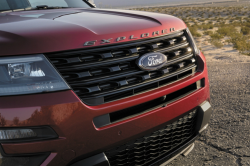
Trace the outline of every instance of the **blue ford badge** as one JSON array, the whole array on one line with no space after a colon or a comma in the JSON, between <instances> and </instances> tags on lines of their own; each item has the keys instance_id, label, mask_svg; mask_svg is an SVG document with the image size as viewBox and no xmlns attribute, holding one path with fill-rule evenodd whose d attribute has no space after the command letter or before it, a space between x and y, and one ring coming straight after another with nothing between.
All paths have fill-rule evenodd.
<instances>
[{"instance_id":1,"label":"blue ford badge","mask_svg":"<svg viewBox=\"0 0 250 166\"><path fill-rule=\"evenodd\" d=\"M137 60L137 65L143 70L148 71L152 71L157 70L161 68L166 64L167 60L167 56L161 53L157 53L157 52L155 53L148 53L144 55Z\"/></svg>"}]
</instances>

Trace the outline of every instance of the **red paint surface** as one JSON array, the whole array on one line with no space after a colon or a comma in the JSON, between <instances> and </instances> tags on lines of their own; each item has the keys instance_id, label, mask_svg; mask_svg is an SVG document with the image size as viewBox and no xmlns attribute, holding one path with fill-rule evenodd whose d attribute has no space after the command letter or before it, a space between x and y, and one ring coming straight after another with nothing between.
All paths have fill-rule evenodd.
<instances>
[{"instance_id":1,"label":"red paint surface","mask_svg":"<svg viewBox=\"0 0 250 166\"><path fill-rule=\"evenodd\" d=\"M167 86L145 93L121 100L98 106L87 106L80 101L71 91L43 94L9 97L2 97L0 101L0 111L1 115L11 114L12 118L6 119L11 122L19 113L28 109L29 108L41 108L37 112L35 109L31 115L29 111L24 117L27 118L14 126L32 126L49 125L57 132L60 137L59 139L52 140L26 143L2 144L4 151L8 154L47 152L49 151L57 154L50 163L49 166L60 165L65 165L68 161L62 160L62 157L66 151L70 150L74 151L76 156L83 156L87 157L97 153L99 153L112 146L122 143L139 136L143 136L148 131L171 120L196 107L204 101L209 99L209 86L206 65L203 70L198 72L193 76ZM170 104L164 108L160 108L136 117L111 125L98 129L95 128L92 121L94 117L98 116L139 104L162 96L183 88L205 77L206 84L207 85L194 93L175 102ZM205 58L201 54L199 62L204 64ZM5 125L5 127L11 127L11 123ZM16 101L14 105L12 101ZM122 132L119 136L118 132Z\"/></svg>"}]
</instances>

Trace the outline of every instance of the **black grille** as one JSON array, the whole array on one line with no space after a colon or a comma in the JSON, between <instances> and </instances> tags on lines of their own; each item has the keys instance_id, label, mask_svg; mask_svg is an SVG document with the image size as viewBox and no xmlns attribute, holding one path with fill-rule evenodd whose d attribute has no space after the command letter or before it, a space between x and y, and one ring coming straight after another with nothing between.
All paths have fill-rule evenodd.
<instances>
[{"instance_id":1,"label":"black grille","mask_svg":"<svg viewBox=\"0 0 250 166\"><path fill-rule=\"evenodd\" d=\"M187 34L184 30L170 35L151 39L143 40L112 46L72 51L53 53L47 54L48 57L75 92L82 100L84 102L89 105L97 105L116 100L149 90L154 89L181 79L186 76L185 73L189 73L190 70L195 71L196 65L196 60ZM141 56L150 52L159 52L165 54L168 59L168 63L162 68L157 71L147 72L149 71L142 71L136 64L136 60Z\"/></svg>"},{"instance_id":2,"label":"black grille","mask_svg":"<svg viewBox=\"0 0 250 166\"><path fill-rule=\"evenodd\" d=\"M153 163L154 163L177 149L195 136L195 128L197 111L195 110L187 115L179 119L173 123L168 125L161 129L150 134L127 143L105 152L106 155L109 161L111 166L148 166Z\"/></svg>"}]
</instances>

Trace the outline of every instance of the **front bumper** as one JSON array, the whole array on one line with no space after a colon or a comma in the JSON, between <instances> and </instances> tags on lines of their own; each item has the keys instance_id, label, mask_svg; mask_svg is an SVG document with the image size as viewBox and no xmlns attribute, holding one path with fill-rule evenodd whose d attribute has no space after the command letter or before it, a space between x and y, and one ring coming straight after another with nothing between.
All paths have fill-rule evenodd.
<instances>
[{"instance_id":1,"label":"front bumper","mask_svg":"<svg viewBox=\"0 0 250 166\"><path fill-rule=\"evenodd\" d=\"M95 155L102 153L106 150L113 147L143 136L170 122L200 105L205 101L210 101L209 94L209 85L206 65L204 56L201 54L198 60L199 64L198 72L193 75L175 83L141 94L125 99L97 106L88 106L82 103L79 98L75 95L73 91L68 91L53 93L6 97L1 97L0 102L0 110L1 116L5 118L7 122L1 126L10 128L15 127L46 126L52 127L59 137L55 139L39 141L12 143L1 143L2 153L3 156L18 156L32 154L50 153L41 166L68 165L73 164ZM198 81L202 79L205 79L205 86L190 94L169 104L165 107L158 108L151 111L104 127L96 128L93 122L93 118L119 110L137 105L174 92ZM210 115L202 114L205 120L200 121L200 126L206 127ZM19 123L15 124L12 122L15 117L19 117ZM196 132L198 136L199 131Z\"/></svg>"},{"instance_id":2,"label":"front bumper","mask_svg":"<svg viewBox=\"0 0 250 166\"><path fill-rule=\"evenodd\" d=\"M198 118L196 129L196 133L191 139L186 142L180 147L172 151L172 152L165 156L160 158L156 161L150 164L150 166L164 166L180 155L183 154L186 156L189 152L190 153L194 146L194 142L200 133L206 129L208 125L208 123L212 113L212 108L209 102L207 101L206 101L199 105L197 109L197 120ZM81 160L71 165L72 166L110 166L110 163L105 153L101 153L94 156L92 156L83 160Z\"/></svg>"}]
</instances>

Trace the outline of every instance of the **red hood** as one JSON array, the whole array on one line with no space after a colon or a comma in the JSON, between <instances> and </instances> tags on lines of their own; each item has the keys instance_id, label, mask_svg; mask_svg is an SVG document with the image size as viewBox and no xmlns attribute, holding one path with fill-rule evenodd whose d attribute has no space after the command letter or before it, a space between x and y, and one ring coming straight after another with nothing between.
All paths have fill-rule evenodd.
<instances>
[{"instance_id":1,"label":"red hood","mask_svg":"<svg viewBox=\"0 0 250 166\"><path fill-rule=\"evenodd\" d=\"M110 43L105 44L112 44L141 39L142 34L149 33L149 36L143 35L147 37L152 37L154 31L159 31L159 35L156 32L154 36L162 35L162 30L167 29L163 34L171 33L169 28L175 28L176 31L186 28L186 26L183 21L175 17L163 14L125 10L114 10L92 9L56 9L52 10L39 10L5 13L0 13L0 49L1 47L0 56L9 55L34 54L76 49L80 49L90 47L83 44L88 41L96 41L95 47L102 45L102 39L110 39ZM117 38L126 36L124 40L117 41ZM138 38L134 39L130 39L131 35Z\"/></svg>"}]
</instances>

